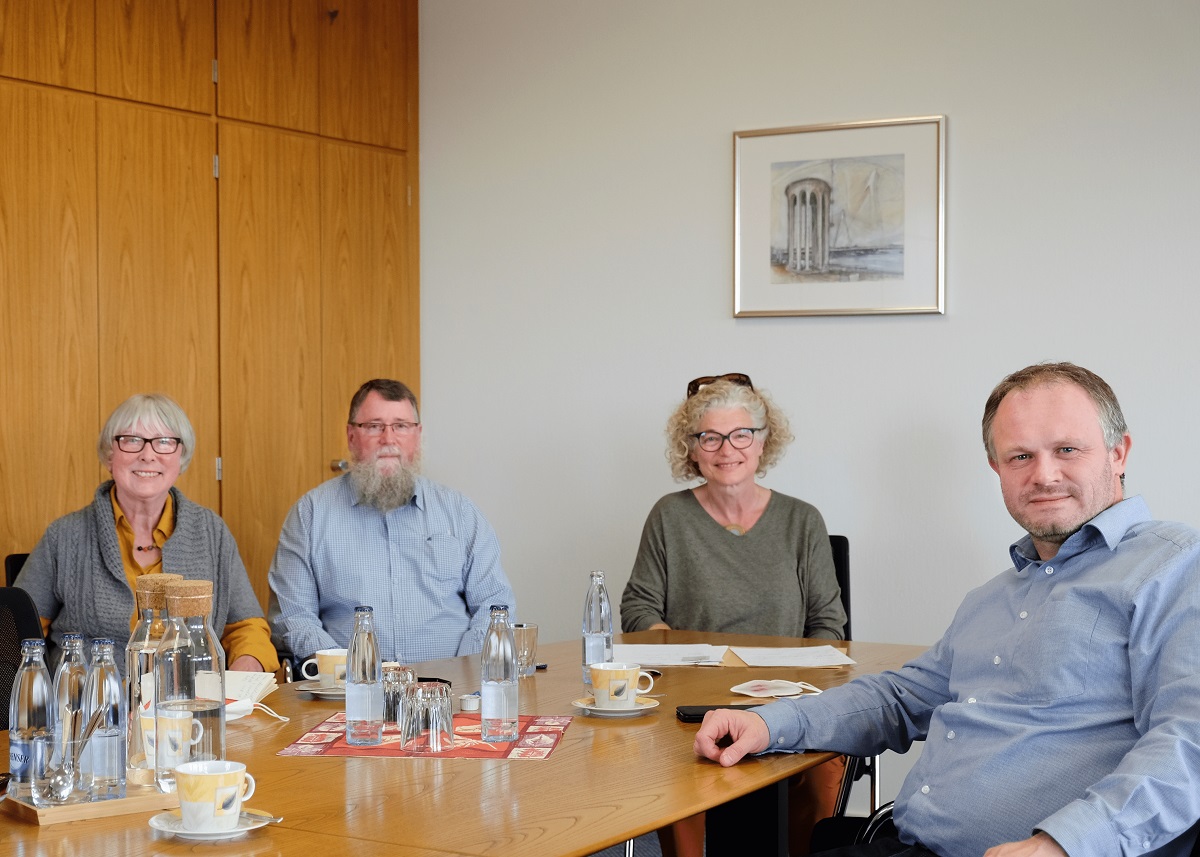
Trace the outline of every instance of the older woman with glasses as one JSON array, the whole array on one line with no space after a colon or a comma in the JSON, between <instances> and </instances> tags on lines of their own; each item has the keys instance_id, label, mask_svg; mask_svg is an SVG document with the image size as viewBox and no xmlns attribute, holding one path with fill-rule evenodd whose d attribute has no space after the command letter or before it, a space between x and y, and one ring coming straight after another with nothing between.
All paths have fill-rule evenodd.
<instances>
[{"instance_id":1,"label":"older woman with glasses","mask_svg":"<svg viewBox=\"0 0 1200 857\"><path fill-rule=\"evenodd\" d=\"M621 625L624 632L671 628L718 632L842 639L846 618L841 602L826 526L818 510L808 503L761 486L755 481L778 461L793 438L785 415L742 373L695 379L667 424L668 459L676 481L704 480L698 486L665 496L654 505L645 524L634 566L621 600ZM791 790L791 854L807 854L812 823L832 812L845 763L840 757L797 777ZM700 855L703 847L703 816L696 816L659 831L665 854Z\"/></svg>"},{"instance_id":2,"label":"older woman with glasses","mask_svg":"<svg viewBox=\"0 0 1200 857\"><path fill-rule=\"evenodd\" d=\"M188 500L173 484L190 462L195 446L195 433L183 409L164 394L135 395L116 408L100 433L97 448L100 460L113 477L99 486L90 505L51 523L25 563L15 585L28 591L38 608L45 631L56 646L64 633L77 632L91 638L127 639L136 620L135 581L140 575L167 572L214 582L212 626L220 636L230 670L275 671L279 663L262 610L255 597L232 534L217 514Z\"/></svg>"}]
</instances>

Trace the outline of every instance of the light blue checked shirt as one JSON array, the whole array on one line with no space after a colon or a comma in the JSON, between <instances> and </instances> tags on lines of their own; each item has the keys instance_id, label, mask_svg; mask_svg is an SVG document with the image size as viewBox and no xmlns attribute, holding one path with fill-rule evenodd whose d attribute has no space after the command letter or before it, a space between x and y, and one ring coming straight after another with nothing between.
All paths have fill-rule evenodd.
<instances>
[{"instance_id":1,"label":"light blue checked shirt","mask_svg":"<svg viewBox=\"0 0 1200 857\"><path fill-rule=\"evenodd\" d=\"M327 481L301 497L285 521L269 574L271 593L269 618L276 647L301 659L320 649L346 647L353 631L355 606L372 605L383 659L409 663L480 652L493 603L509 604L511 617L516 609L514 592L500 564L498 539L478 508L462 494L424 478L418 478L411 502L386 513L359 503L348 475Z\"/></svg>"},{"instance_id":2,"label":"light blue checked shirt","mask_svg":"<svg viewBox=\"0 0 1200 857\"><path fill-rule=\"evenodd\" d=\"M946 635L927 652L897 671L864 677L816 696L755 709L769 725L772 749L820 748L867 756L887 748L902 751L921 738L926 745L895 800L895 821L904 842L918 842L943 857L979 857L988 847L1046 831L1073 857L1189 854L1194 834L1187 833L1200 816L1200 532L1180 524L1152 521L1141 497L1133 497L1108 508L1064 542L1054 559L1041 561L1027 536L1009 549L1014 567L967 595Z\"/></svg>"}]
</instances>

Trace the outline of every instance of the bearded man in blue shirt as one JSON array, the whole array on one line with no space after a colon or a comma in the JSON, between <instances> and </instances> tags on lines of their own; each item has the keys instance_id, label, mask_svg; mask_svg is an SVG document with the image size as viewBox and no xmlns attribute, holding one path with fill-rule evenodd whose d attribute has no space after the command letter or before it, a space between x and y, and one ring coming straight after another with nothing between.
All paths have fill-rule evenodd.
<instances>
[{"instance_id":1,"label":"bearded man in blue shirt","mask_svg":"<svg viewBox=\"0 0 1200 857\"><path fill-rule=\"evenodd\" d=\"M489 621L491 604L506 604L515 616L515 595L501 566L497 536L478 508L461 493L420 476L421 427L415 394L403 383L388 378L365 382L352 398L346 432L351 464L348 472L311 490L296 503L285 520L269 574L271 600L268 615L277 648L301 658L326 648L346 648L353 630L355 606L372 605L382 659L407 663L479 653Z\"/></svg>"},{"instance_id":2,"label":"bearded man in blue shirt","mask_svg":"<svg viewBox=\"0 0 1200 857\"><path fill-rule=\"evenodd\" d=\"M1131 441L1119 404L1107 382L1073 363L1032 365L1005 378L987 399L982 426L989 464L998 475L1006 508L1028 534L1009 548L1013 568L968 594L946 633L928 652L896 671L861 678L812 698L783 701L748 712L719 711L708 714L695 739L695 753L728 767L749 753L819 749L869 757L886 749L905 752L916 739L926 743L894 802L896 836L828 854L921 857L1011 857L1191 854L1200 802L1200 532L1181 524L1153 521L1141 497L1123 498L1124 476Z\"/></svg>"}]
</instances>

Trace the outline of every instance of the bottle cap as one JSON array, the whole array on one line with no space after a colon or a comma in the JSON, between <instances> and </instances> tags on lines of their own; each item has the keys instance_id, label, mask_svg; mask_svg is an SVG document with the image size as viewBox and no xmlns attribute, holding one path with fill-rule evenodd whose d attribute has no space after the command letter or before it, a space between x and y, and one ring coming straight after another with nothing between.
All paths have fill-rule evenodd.
<instances>
[{"instance_id":1,"label":"bottle cap","mask_svg":"<svg viewBox=\"0 0 1200 857\"><path fill-rule=\"evenodd\" d=\"M192 580L183 579L169 582L166 588L167 611L172 617L209 616L212 610L213 582L206 580Z\"/></svg>"},{"instance_id":2,"label":"bottle cap","mask_svg":"<svg viewBox=\"0 0 1200 857\"><path fill-rule=\"evenodd\" d=\"M135 594L139 612L146 609L159 610L166 609L166 586L173 581L180 581L184 579L182 575L167 573L153 573L140 575L135 582Z\"/></svg>"}]
</instances>

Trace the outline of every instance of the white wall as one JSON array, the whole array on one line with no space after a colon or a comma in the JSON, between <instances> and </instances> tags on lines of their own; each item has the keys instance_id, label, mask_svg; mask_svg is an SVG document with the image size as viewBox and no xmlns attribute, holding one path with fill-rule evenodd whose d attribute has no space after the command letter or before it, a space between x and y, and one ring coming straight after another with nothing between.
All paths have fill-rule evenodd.
<instances>
[{"instance_id":1,"label":"white wall","mask_svg":"<svg viewBox=\"0 0 1200 857\"><path fill-rule=\"evenodd\" d=\"M789 412L798 439L764 484L816 503L830 528L851 538L857 638L928 644L939 636L966 590L1008 566L1007 545L1018 536L984 456L977 426L986 394L1005 373L1035 361L1067 358L1100 372L1121 398L1135 440L1127 489L1147 496L1156 515L1200 524L1197 377L1195 246L1200 219L1200 6L1194 0L976 3L948 2L573 0L428 0L421 4L422 380L427 472L474 497L497 528L524 619L541 623L545 640L576 636L588 569L604 568L617 599L629 574L644 516L658 496L674 489L663 455L663 424L692 376L745 370ZM931 114L948 115L945 316L732 319L732 133L739 130Z\"/></svg>"}]
</instances>

